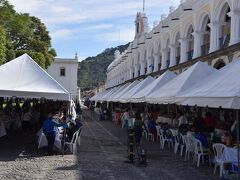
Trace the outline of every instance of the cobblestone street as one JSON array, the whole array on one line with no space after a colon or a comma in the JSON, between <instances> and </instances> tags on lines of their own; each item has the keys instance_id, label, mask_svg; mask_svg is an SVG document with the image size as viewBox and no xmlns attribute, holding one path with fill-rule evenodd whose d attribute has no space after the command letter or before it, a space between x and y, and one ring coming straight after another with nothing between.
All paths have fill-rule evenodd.
<instances>
[{"instance_id":1,"label":"cobblestone street","mask_svg":"<svg viewBox=\"0 0 240 180\"><path fill-rule=\"evenodd\" d=\"M144 138L143 142L143 146L147 151L148 167L140 167L135 164L126 163L127 160L126 131L119 126L109 121L99 121L98 115L91 116L89 110L84 109L83 115L84 119L84 127L81 139L81 144L78 148L78 156L68 155L43 156L39 151L37 151L31 140L23 137L22 139L24 143L15 142L13 143L8 141L14 139L10 137L0 140L0 179L81 179L86 180L90 179L113 180L135 180L146 179L153 180L180 179L184 180L191 179L218 179L218 176L213 176L213 167L209 167L208 164L202 165L198 168L192 164L192 161L184 161L184 158L174 154L171 149L159 150L159 143L147 142Z\"/></svg>"}]
</instances>

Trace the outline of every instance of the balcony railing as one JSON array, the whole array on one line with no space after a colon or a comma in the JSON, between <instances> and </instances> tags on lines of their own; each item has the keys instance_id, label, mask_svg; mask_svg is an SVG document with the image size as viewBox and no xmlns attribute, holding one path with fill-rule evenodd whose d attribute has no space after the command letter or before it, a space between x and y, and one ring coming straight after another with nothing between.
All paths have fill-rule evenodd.
<instances>
[{"instance_id":1,"label":"balcony railing","mask_svg":"<svg viewBox=\"0 0 240 180\"><path fill-rule=\"evenodd\" d=\"M201 46L201 55L203 56L208 54L209 52L210 47L210 43L208 43Z\"/></svg>"},{"instance_id":2,"label":"balcony railing","mask_svg":"<svg viewBox=\"0 0 240 180\"><path fill-rule=\"evenodd\" d=\"M180 62L180 58L182 57L178 56L176 58L176 64L177 66Z\"/></svg>"},{"instance_id":3,"label":"balcony railing","mask_svg":"<svg viewBox=\"0 0 240 180\"><path fill-rule=\"evenodd\" d=\"M225 34L223 37L219 38L220 48L221 49L225 48L229 46L230 38L230 34Z\"/></svg>"},{"instance_id":4,"label":"balcony railing","mask_svg":"<svg viewBox=\"0 0 240 180\"><path fill-rule=\"evenodd\" d=\"M189 51L187 53L187 60L191 60L193 57L193 50Z\"/></svg>"}]
</instances>

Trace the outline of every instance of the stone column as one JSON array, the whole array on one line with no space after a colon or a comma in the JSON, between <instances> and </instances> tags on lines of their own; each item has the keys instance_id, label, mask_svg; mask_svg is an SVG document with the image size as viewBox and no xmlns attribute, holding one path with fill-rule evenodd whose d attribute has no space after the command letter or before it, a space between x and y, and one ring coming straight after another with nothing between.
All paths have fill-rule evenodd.
<instances>
[{"instance_id":1,"label":"stone column","mask_svg":"<svg viewBox=\"0 0 240 180\"><path fill-rule=\"evenodd\" d=\"M154 72L156 72L160 69L158 69L158 65L160 62L160 53L158 53L154 55Z\"/></svg>"},{"instance_id":2,"label":"stone column","mask_svg":"<svg viewBox=\"0 0 240 180\"><path fill-rule=\"evenodd\" d=\"M139 68L137 64L135 64L134 69L134 78L138 77L138 70Z\"/></svg>"},{"instance_id":3,"label":"stone column","mask_svg":"<svg viewBox=\"0 0 240 180\"><path fill-rule=\"evenodd\" d=\"M133 77L133 67L130 67L129 74L129 79L132 79Z\"/></svg>"},{"instance_id":4,"label":"stone column","mask_svg":"<svg viewBox=\"0 0 240 180\"><path fill-rule=\"evenodd\" d=\"M229 15L231 18L231 30L230 41L230 45L236 44L240 42L240 10L234 10L230 12Z\"/></svg>"},{"instance_id":5,"label":"stone column","mask_svg":"<svg viewBox=\"0 0 240 180\"><path fill-rule=\"evenodd\" d=\"M183 63L187 61L187 43L188 41L186 37L181 39L180 38L181 44L181 52L180 63Z\"/></svg>"},{"instance_id":6,"label":"stone column","mask_svg":"<svg viewBox=\"0 0 240 180\"><path fill-rule=\"evenodd\" d=\"M193 59L201 56L201 39L203 32L199 31L201 30L197 30L193 33L194 39L194 46Z\"/></svg>"},{"instance_id":7,"label":"stone column","mask_svg":"<svg viewBox=\"0 0 240 180\"><path fill-rule=\"evenodd\" d=\"M170 66L169 67L175 66L176 64L176 51L177 45L173 44L171 45L170 46Z\"/></svg>"},{"instance_id":8,"label":"stone column","mask_svg":"<svg viewBox=\"0 0 240 180\"><path fill-rule=\"evenodd\" d=\"M219 50L220 46L219 40L220 32L220 28L221 24L217 21L213 21L213 22L209 24L210 28L211 28L210 35L210 48L209 53Z\"/></svg>"},{"instance_id":9,"label":"stone column","mask_svg":"<svg viewBox=\"0 0 240 180\"><path fill-rule=\"evenodd\" d=\"M144 75L145 73L145 69L144 65L145 65L143 61L141 61L140 66L140 75Z\"/></svg>"},{"instance_id":10,"label":"stone column","mask_svg":"<svg viewBox=\"0 0 240 180\"><path fill-rule=\"evenodd\" d=\"M149 57L147 61L147 74L153 73L152 72L152 67L149 65L153 64L153 57Z\"/></svg>"},{"instance_id":11,"label":"stone column","mask_svg":"<svg viewBox=\"0 0 240 180\"><path fill-rule=\"evenodd\" d=\"M168 58L167 60L168 56L168 48L164 49L162 51L162 61L161 70L168 68L167 67L167 62Z\"/></svg>"}]
</instances>

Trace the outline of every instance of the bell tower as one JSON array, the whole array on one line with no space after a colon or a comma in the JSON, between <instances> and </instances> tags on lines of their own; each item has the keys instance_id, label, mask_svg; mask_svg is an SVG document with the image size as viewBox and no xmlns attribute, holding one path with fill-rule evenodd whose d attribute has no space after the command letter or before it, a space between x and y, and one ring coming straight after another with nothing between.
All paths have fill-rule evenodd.
<instances>
[{"instance_id":1,"label":"bell tower","mask_svg":"<svg viewBox=\"0 0 240 180\"><path fill-rule=\"evenodd\" d=\"M148 29L148 19L145 13L138 12L136 16L135 25L135 38L140 36L143 33L147 33Z\"/></svg>"}]
</instances>

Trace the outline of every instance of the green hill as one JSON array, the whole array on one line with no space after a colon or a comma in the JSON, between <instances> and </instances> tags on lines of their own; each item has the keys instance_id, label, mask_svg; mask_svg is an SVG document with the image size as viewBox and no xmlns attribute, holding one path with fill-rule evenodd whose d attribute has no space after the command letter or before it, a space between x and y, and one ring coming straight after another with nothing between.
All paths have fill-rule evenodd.
<instances>
[{"instance_id":1,"label":"green hill","mask_svg":"<svg viewBox=\"0 0 240 180\"><path fill-rule=\"evenodd\" d=\"M110 63L114 60L114 53L117 49L121 52L123 52L129 46L129 42L128 44L119 46L114 48L108 48L106 49L101 53L94 57L89 57L79 63L78 74L78 86L83 90L87 90L95 88L98 84L102 84L105 82L106 78L107 67L108 67Z\"/></svg>"}]
</instances>

